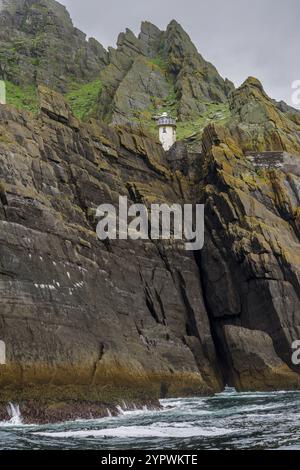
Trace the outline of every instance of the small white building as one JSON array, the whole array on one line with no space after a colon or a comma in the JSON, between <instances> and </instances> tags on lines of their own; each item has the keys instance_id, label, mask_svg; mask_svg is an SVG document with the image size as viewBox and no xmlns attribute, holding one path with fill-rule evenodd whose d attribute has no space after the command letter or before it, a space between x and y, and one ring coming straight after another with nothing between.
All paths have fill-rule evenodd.
<instances>
[{"instance_id":1,"label":"small white building","mask_svg":"<svg viewBox=\"0 0 300 470\"><path fill-rule=\"evenodd\" d=\"M176 119L171 118L168 114L169 113L164 113L158 118L157 123L159 131L159 139L165 151L168 151L173 145L176 141L176 128L177 126Z\"/></svg>"}]
</instances>

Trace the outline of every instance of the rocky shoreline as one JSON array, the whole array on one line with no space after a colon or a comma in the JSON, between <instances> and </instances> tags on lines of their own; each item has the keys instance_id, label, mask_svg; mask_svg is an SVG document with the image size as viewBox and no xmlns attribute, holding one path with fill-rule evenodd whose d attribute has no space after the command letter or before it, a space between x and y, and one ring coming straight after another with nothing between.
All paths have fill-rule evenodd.
<instances>
[{"instance_id":1,"label":"rocky shoreline","mask_svg":"<svg viewBox=\"0 0 300 470\"><path fill-rule=\"evenodd\" d=\"M7 404L0 403L0 422L9 422L14 421L16 425L19 423L23 425L33 425L56 424L70 421L81 420L92 420L101 419L107 417L115 417L121 415L125 412L129 411L144 410L160 410L161 408L159 401L152 400L146 401L138 401L132 402L122 401L117 405L113 405L109 403L82 401L75 401L69 400L65 402L56 401L51 403L45 403L32 400L28 401L24 401L17 405L9 403Z\"/></svg>"}]
</instances>

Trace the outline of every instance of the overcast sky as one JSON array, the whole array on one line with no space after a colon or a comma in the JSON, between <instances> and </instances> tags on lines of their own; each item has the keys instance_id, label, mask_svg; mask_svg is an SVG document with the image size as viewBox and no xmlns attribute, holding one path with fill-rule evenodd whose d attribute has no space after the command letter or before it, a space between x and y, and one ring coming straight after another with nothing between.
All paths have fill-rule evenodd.
<instances>
[{"instance_id":1,"label":"overcast sky","mask_svg":"<svg viewBox=\"0 0 300 470\"><path fill-rule=\"evenodd\" d=\"M292 82L300 79L300 0L126 0L58 0L68 8L75 25L89 36L93 36L106 47L110 45L115 46L118 34L127 27L138 34L141 21L148 20L164 30L171 19L176 19L188 33L202 55L216 66L223 77L228 77L238 86L251 74L261 80L268 94L280 101L282 99L291 104Z\"/></svg>"}]
</instances>

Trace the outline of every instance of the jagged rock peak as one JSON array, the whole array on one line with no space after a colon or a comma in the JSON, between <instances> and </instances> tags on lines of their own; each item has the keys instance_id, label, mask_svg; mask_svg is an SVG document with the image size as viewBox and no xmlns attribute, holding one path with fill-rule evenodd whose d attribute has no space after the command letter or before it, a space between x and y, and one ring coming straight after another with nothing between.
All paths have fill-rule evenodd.
<instances>
[{"instance_id":1,"label":"jagged rock peak","mask_svg":"<svg viewBox=\"0 0 300 470\"><path fill-rule=\"evenodd\" d=\"M241 86L241 88L246 86L250 86L258 88L261 92L265 93L262 83L255 77L249 76Z\"/></svg>"},{"instance_id":2,"label":"jagged rock peak","mask_svg":"<svg viewBox=\"0 0 300 470\"><path fill-rule=\"evenodd\" d=\"M257 78L253 77L248 77L242 85L234 91L230 98L230 107L233 112L240 112L241 108L244 107L249 111L254 105L265 108L274 108L275 110L275 105L273 101L266 93L261 82Z\"/></svg>"},{"instance_id":3,"label":"jagged rock peak","mask_svg":"<svg viewBox=\"0 0 300 470\"><path fill-rule=\"evenodd\" d=\"M117 42L117 50L128 55L132 55L132 53L136 54L137 53L141 53L141 44L139 40L132 31L128 28L126 28L125 32L121 32L118 37ZM111 53L114 54L114 49L110 49Z\"/></svg>"},{"instance_id":4,"label":"jagged rock peak","mask_svg":"<svg viewBox=\"0 0 300 470\"><path fill-rule=\"evenodd\" d=\"M154 24L148 21L142 21L139 35L137 37L129 28L125 28L125 32L121 32L118 37L117 44L118 49L121 49L124 53L127 48L151 57L158 55L162 48L167 56L173 46L179 48L182 55L189 53L198 54L198 52L190 37L180 24L176 20L172 20L167 26L166 31L162 31Z\"/></svg>"},{"instance_id":5,"label":"jagged rock peak","mask_svg":"<svg viewBox=\"0 0 300 470\"><path fill-rule=\"evenodd\" d=\"M162 33L162 32L157 26L152 23L148 21L143 21L141 24L141 31L139 36L141 40L143 36L145 36L152 39L155 38L155 39L159 37Z\"/></svg>"},{"instance_id":6,"label":"jagged rock peak","mask_svg":"<svg viewBox=\"0 0 300 470\"><path fill-rule=\"evenodd\" d=\"M130 122L137 119L147 120L159 108L172 108L180 120L195 119L206 110L206 103L226 103L228 95L235 89L230 81L224 81L213 65L203 59L189 36L176 20L172 20L164 32L148 21L143 21L138 38L129 28L119 35L116 49L110 48L109 53L110 64L101 72L102 90L95 116L108 122L118 123Z\"/></svg>"},{"instance_id":7,"label":"jagged rock peak","mask_svg":"<svg viewBox=\"0 0 300 470\"><path fill-rule=\"evenodd\" d=\"M286 151L297 156L300 152L299 125L300 121L296 113L290 110L283 112L277 102L268 96L259 80L253 77L249 77L242 85L229 96L229 103L231 114L230 128L236 139L240 141L241 146L246 150L263 151Z\"/></svg>"},{"instance_id":8,"label":"jagged rock peak","mask_svg":"<svg viewBox=\"0 0 300 470\"><path fill-rule=\"evenodd\" d=\"M165 46L164 50L166 54L171 50L178 48L178 52L181 54L199 54L189 35L183 28L176 20L172 20L167 27L165 34Z\"/></svg>"},{"instance_id":9,"label":"jagged rock peak","mask_svg":"<svg viewBox=\"0 0 300 470\"><path fill-rule=\"evenodd\" d=\"M189 35L187 33L178 21L174 20L171 20L167 27L167 32L170 31L175 31L180 34L188 36L189 40L190 39Z\"/></svg>"},{"instance_id":10,"label":"jagged rock peak","mask_svg":"<svg viewBox=\"0 0 300 470\"><path fill-rule=\"evenodd\" d=\"M147 56L154 57L158 52L163 33L159 28L150 22L144 21L141 25L141 30L139 35L139 39L143 45L143 53Z\"/></svg>"}]
</instances>

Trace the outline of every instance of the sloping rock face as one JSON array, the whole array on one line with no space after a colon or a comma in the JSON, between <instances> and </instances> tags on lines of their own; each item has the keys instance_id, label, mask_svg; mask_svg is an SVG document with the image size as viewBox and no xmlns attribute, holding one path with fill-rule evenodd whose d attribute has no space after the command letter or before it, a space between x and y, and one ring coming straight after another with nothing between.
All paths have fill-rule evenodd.
<instances>
[{"instance_id":1,"label":"sloping rock face","mask_svg":"<svg viewBox=\"0 0 300 470\"><path fill-rule=\"evenodd\" d=\"M86 35L74 27L66 8L54 0L0 0L0 73L1 79L8 80L18 85L27 86L38 84L43 84L63 92L67 91L71 82L86 82L94 80L98 77L100 71L107 63L107 51L94 39L86 40Z\"/></svg>"},{"instance_id":2,"label":"sloping rock face","mask_svg":"<svg viewBox=\"0 0 300 470\"><path fill-rule=\"evenodd\" d=\"M0 106L0 339L6 343L7 364L0 367L0 400L20 402L25 410L33 410L27 399L51 403L68 401L117 404L124 400L139 403L170 395L208 394L221 390L224 386L217 360L208 317L203 298L198 266L192 254L186 252L183 245L164 242L119 241L101 242L96 237L95 209L102 203L118 204L119 195L129 196L129 203L177 202L188 198L187 183L184 176L169 171L162 147L140 129L110 128L94 120L87 124L78 123L59 94L40 87L41 113L38 119L7 106Z\"/></svg>"},{"instance_id":3,"label":"sloping rock face","mask_svg":"<svg viewBox=\"0 0 300 470\"><path fill-rule=\"evenodd\" d=\"M100 74L103 87L100 95L97 116L109 122L125 123L135 118L149 121L157 109L167 107L176 113L181 121L198 117L200 112L205 111L207 103L224 103L230 93L234 88L233 84L221 78L214 66L203 59L187 34L177 22L173 20L168 26L165 32L160 31L157 27L148 22L142 22L140 34L138 38L128 29L118 37L117 49L109 48L109 64Z\"/></svg>"},{"instance_id":4,"label":"sloping rock face","mask_svg":"<svg viewBox=\"0 0 300 470\"><path fill-rule=\"evenodd\" d=\"M276 389L299 387L299 368L292 364L292 344L300 336L300 300L299 187L299 157L294 157L294 165L298 167L296 174L275 169L257 170L250 161L246 160L240 147L225 128L210 125L204 132L203 145L205 157L204 162L204 175L198 198L206 203L206 243L200 258L206 303L220 357L223 362L225 381L240 390Z\"/></svg>"},{"instance_id":5,"label":"sloping rock face","mask_svg":"<svg viewBox=\"0 0 300 470\"><path fill-rule=\"evenodd\" d=\"M198 117L205 109L205 103L221 103L226 101L231 91L234 91L234 85L227 80L222 79L214 66L203 59L187 34L179 24L173 20L169 25L164 36L164 43L162 46L162 57L168 65L168 70L175 80L175 89L177 92L179 100L179 117L183 120Z\"/></svg>"},{"instance_id":6,"label":"sloping rock face","mask_svg":"<svg viewBox=\"0 0 300 470\"><path fill-rule=\"evenodd\" d=\"M265 92L261 83L253 77L249 77L242 86L231 94L229 100L231 113L231 117L228 126L236 140L238 140L243 150L269 151L276 150L286 151L294 154L300 154L300 125L299 112L289 107L283 103L278 103L271 99Z\"/></svg>"}]
</instances>

